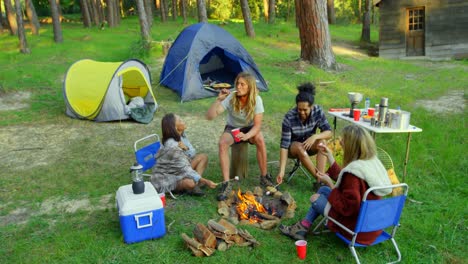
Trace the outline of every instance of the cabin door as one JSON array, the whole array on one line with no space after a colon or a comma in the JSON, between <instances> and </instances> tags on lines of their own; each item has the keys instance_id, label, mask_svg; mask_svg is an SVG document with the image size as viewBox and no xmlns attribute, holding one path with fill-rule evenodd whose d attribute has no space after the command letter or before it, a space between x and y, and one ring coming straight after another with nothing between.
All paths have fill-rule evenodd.
<instances>
[{"instance_id":1,"label":"cabin door","mask_svg":"<svg viewBox=\"0 0 468 264\"><path fill-rule=\"evenodd\" d=\"M416 8L411 8L407 9L406 28L406 56L425 56L425 11L424 7L418 7Z\"/></svg>"}]
</instances>

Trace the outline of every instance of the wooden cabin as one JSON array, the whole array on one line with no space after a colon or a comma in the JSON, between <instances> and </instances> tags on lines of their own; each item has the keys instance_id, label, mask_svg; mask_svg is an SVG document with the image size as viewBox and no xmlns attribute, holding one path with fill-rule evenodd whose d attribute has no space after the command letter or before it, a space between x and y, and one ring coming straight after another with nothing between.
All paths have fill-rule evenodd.
<instances>
[{"instance_id":1,"label":"wooden cabin","mask_svg":"<svg viewBox=\"0 0 468 264\"><path fill-rule=\"evenodd\" d=\"M379 39L379 56L386 58L400 58L420 56L424 56L433 59L455 59L468 58L468 0L379 0L374 1L380 12Z\"/></svg>"}]
</instances>

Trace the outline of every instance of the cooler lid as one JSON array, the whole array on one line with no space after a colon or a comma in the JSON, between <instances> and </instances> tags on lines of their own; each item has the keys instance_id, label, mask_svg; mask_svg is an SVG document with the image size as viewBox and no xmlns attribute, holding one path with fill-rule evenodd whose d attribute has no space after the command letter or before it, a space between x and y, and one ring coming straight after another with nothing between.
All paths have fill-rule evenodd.
<instances>
[{"instance_id":1,"label":"cooler lid","mask_svg":"<svg viewBox=\"0 0 468 264\"><path fill-rule=\"evenodd\" d=\"M117 205L119 210L119 215L123 216L136 214L139 213L164 208L161 200L153 185L149 182L145 182L145 192L140 194L134 194L132 188L132 184L120 186L116 194Z\"/></svg>"}]
</instances>

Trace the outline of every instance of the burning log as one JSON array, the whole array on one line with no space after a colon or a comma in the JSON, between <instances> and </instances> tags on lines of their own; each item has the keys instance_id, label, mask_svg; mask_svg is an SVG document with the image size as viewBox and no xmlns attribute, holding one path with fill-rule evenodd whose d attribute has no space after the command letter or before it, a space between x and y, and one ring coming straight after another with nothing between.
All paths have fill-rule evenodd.
<instances>
[{"instance_id":1,"label":"burning log","mask_svg":"<svg viewBox=\"0 0 468 264\"><path fill-rule=\"evenodd\" d=\"M263 219L270 220L280 220L279 218L273 215L271 215L267 213L258 213Z\"/></svg>"}]
</instances>

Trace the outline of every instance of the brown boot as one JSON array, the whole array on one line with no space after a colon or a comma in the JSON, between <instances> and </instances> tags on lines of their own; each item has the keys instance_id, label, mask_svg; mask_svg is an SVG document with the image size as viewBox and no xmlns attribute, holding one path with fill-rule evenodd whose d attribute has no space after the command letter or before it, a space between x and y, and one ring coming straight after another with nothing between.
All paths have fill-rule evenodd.
<instances>
[{"instance_id":1,"label":"brown boot","mask_svg":"<svg viewBox=\"0 0 468 264\"><path fill-rule=\"evenodd\" d=\"M307 236L308 229L302 225L300 221L295 224L291 226L280 225L279 228L282 233L283 234L287 236L296 240L305 240L306 234Z\"/></svg>"}]
</instances>

